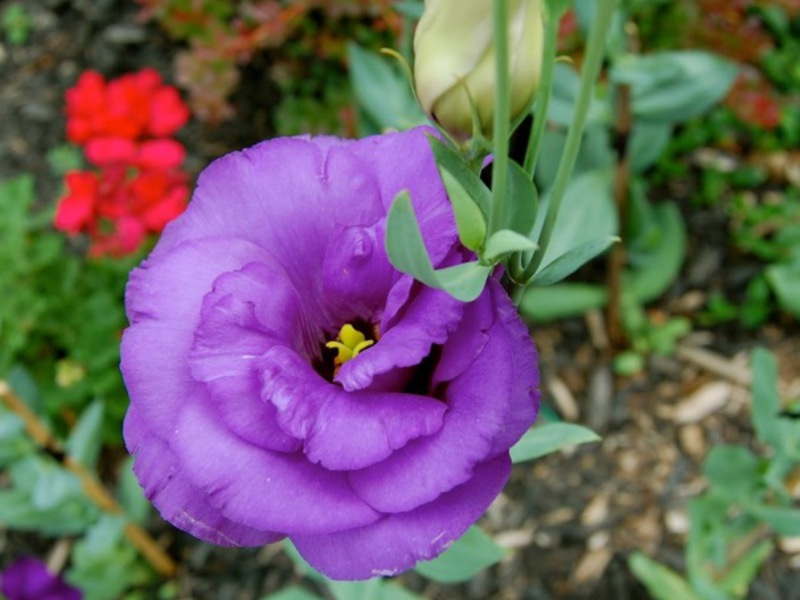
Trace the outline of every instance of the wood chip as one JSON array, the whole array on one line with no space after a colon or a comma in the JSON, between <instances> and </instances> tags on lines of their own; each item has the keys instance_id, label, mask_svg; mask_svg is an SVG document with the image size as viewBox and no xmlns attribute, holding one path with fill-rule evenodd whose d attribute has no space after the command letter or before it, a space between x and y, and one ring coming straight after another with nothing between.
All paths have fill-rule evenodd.
<instances>
[{"instance_id":1,"label":"wood chip","mask_svg":"<svg viewBox=\"0 0 800 600\"><path fill-rule=\"evenodd\" d=\"M605 491L600 491L589 503L581 514L580 519L581 524L588 527L594 526L604 522L608 519L609 511L609 507L610 493Z\"/></svg>"},{"instance_id":2,"label":"wood chip","mask_svg":"<svg viewBox=\"0 0 800 600\"><path fill-rule=\"evenodd\" d=\"M788 554L800 554L800 536L796 536L792 537L778 537L778 546L783 553Z\"/></svg>"},{"instance_id":3,"label":"wood chip","mask_svg":"<svg viewBox=\"0 0 800 600\"><path fill-rule=\"evenodd\" d=\"M562 379L556 376L548 377L547 385L560 414L567 421L573 422L578 421L580 415L577 403L572 393Z\"/></svg>"},{"instance_id":4,"label":"wood chip","mask_svg":"<svg viewBox=\"0 0 800 600\"><path fill-rule=\"evenodd\" d=\"M579 587L596 581L601 578L614 555L613 551L610 547L607 546L592 550L587 551L580 560L571 578L571 584L575 587Z\"/></svg>"},{"instance_id":5,"label":"wood chip","mask_svg":"<svg viewBox=\"0 0 800 600\"><path fill-rule=\"evenodd\" d=\"M678 432L679 443L683 451L692 458L698 461L704 457L707 451L707 446L704 429L699 425L695 423L690 423L680 428Z\"/></svg>"},{"instance_id":6,"label":"wood chip","mask_svg":"<svg viewBox=\"0 0 800 600\"><path fill-rule=\"evenodd\" d=\"M676 348L676 355L683 360L691 363L717 375L741 385L749 387L752 380L752 376L750 370L723 356L703 348L693 347L681 344Z\"/></svg>"},{"instance_id":7,"label":"wood chip","mask_svg":"<svg viewBox=\"0 0 800 600\"><path fill-rule=\"evenodd\" d=\"M527 547L534 541L535 529L531 527L514 530L501 532L494 536L495 542L500 546L507 549L515 549Z\"/></svg>"},{"instance_id":8,"label":"wood chip","mask_svg":"<svg viewBox=\"0 0 800 600\"><path fill-rule=\"evenodd\" d=\"M723 408L730 398L732 389L731 384L723 381L715 381L702 386L675 406L672 412L672 419L678 423L688 423L697 422Z\"/></svg>"}]
</instances>

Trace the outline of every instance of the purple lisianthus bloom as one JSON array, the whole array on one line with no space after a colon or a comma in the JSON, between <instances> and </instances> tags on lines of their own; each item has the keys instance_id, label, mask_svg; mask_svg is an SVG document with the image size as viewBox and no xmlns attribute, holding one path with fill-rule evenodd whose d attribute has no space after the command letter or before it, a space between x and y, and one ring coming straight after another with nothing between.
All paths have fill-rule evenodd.
<instances>
[{"instance_id":1,"label":"purple lisianthus bloom","mask_svg":"<svg viewBox=\"0 0 800 600\"><path fill-rule=\"evenodd\" d=\"M0 576L0 592L8 600L81 600L82 594L79 590L69 585L58 576L50 573L45 564L36 558L24 557L17 560L5 569Z\"/></svg>"},{"instance_id":2,"label":"purple lisianthus bloom","mask_svg":"<svg viewBox=\"0 0 800 600\"><path fill-rule=\"evenodd\" d=\"M122 342L122 370L131 399L123 433L141 485L166 520L204 540L223 545L261 545L289 537L312 566L335 579L360 579L397 573L440 554L478 519L506 483L510 472L509 448L534 421L538 404L536 354L526 329L504 290L494 278L474 302L464 303L439 290L429 288L391 267L384 246L387 212L397 193L407 189L434 265L456 265L469 257L458 241L453 215L426 137L427 129L350 141L328 138L276 139L218 159L203 172L188 210L168 226L150 257L131 275L125 298L130 323Z\"/></svg>"}]
</instances>

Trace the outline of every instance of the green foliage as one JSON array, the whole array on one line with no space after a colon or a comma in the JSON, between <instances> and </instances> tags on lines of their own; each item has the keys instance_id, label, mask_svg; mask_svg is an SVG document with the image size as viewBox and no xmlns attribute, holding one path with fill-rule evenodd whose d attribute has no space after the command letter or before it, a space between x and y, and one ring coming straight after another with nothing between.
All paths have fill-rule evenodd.
<instances>
[{"instance_id":1,"label":"green foliage","mask_svg":"<svg viewBox=\"0 0 800 600\"><path fill-rule=\"evenodd\" d=\"M752 394L752 417L758 439L768 451L757 455L745 446L723 445L712 447L703 464L703 471L709 482L708 490L689 504L690 527L686 550L686 578L638 553L631 555L629 564L634 573L657 599L670 597L693 598L700 600L725 600L745 598L751 583L773 550L773 542L765 538L770 531L787 536L800 535L800 510L793 503L785 483L791 472L800 465L800 422L786 417L783 413L777 390L777 365L774 357L765 350L756 348L750 357L753 375Z\"/></svg>"},{"instance_id":2,"label":"green foliage","mask_svg":"<svg viewBox=\"0 0 800 600\"><path fill-rule=\"evenodd\" d=\"M528 461L571 446L599 441L601 438L591 430L579 425L568 423L557 422L538 425L527 431L511 450L511 457L514 463Z\"/></svg>"},{"instance_id":3,"label":"green foliage","mask_svg":"<svg viewBox=\"0 0 800 600\"><path fill-rule=\"evenodd\" d=\"M45 413L54 418L65 409L80 411L94 398L105 398L108 418L103 423L104 439L118 442L120 422L126 405L126 397L118 370L120 333L126 324L122 300L127 273L137 257L126 260L105 260L89 261L72 251L64 235L51 229L51 212L34 209L34 180L28 174L0 183L0 211L5 216L0 222L0 262L5 266L0 272L0 288L15 291L0 297L0 377L7 377L15 366L23 365L40 388Z\"/></svg>"},{"instance_id":4,"label":"green foliage","mask_svg":"<svg viewBox=\"0 0 800 600\"><path fill-rule=\"evenodd\" d=\"M431 561L418 565L415 570L422 575L428 578L441 583L455 583L469 580L479 572L500 561L505 553L480 527L473 526L443 554Z\"/></svg>"},{"instance_id":5,"label":"green foliage","mask_svg":"<svg viewBox=\"0 0 800 600\"><path fill-rule=\"evenodd\" d=\"M152 578L152 573L138 561L135 549L131 545L123 536L125 518L107 515L102 517L90 528L76 545L72 553L72 564L67 575L68 581L83 590L85 600L117 600L124 591L134 586L145 583Z\"/></svg>"},{"instance_id":6,"label":"green foliage","mask_svg":"<svg viewBox=\"0 0 800 600\"><path fill-rule=\"evenodd\" d=\"M378 133L391 129L403 130L427 123L427 119L418 105L408 78L389 58L375 54L354 43L347 45L351 84L364 116L362 127L365 133Z\"/></svg>"},{"instance_id":7,"label":"green foliage","mask_svg":"<svg viewBox=\"0 0 800 600\"><path fill-rule=\"evenodd\" d=\"M24 6L20 3L15 2L8 5L4 9L0 18L0 24L6 39L11 46L20 46L25 44L29 38L32 29L33 23L31 18Z\"/></svg>"}]
</instances>

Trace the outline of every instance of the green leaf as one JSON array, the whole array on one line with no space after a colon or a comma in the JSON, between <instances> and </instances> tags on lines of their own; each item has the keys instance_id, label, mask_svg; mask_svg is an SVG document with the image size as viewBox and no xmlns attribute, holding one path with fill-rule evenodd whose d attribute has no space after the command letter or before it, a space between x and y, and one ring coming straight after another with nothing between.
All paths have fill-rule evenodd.
<instances>
[{"instance_id":1,"label":"green leaf","mask_svg":"<svg viewBox=\"0 0 800 600\"><path fill-rule=\"evenodd\" d=\"M424 5L422 1L405 0L407 1L403 1L394 3L394 8L398 13L414 20L418 20L422 16Z\"/></svg>"},{"instance_id":2,"label":"green leaf","mask_svg":"<svg viewBox=\"0 0 800 600\"><path fill-rule=\"evenodd\" d=\"M122 464L119 471L118 494L121 504L125 510L126 516L133 521L141 524L145 524L151 512L151 506L144 493L133 471L133 457L128 457Z\"/></svg>"},{"instance_id":3,"label":"green leaf","mask_svg":"<svg viewBox=\"0 0 800 600\"><path fill-rule=\"evenodd\" d=\"M280 591L261 598L261 600L322 600L320 597L298 586L290 586Z\"/></svg>"},{"instance_id":4,"label":"green leaf","mask_svg":"<svg viewBox=\"0 0 800 600\"><path fill-rule=\"evenodd\" d=\"M657 162L660 158L672 137L673 125L666 123L656 123L644 121L636 121L633 126L627 150L627 155L630 162L631 170L635 173L640 173Z\"/></svg>"},{"instance_id":5,"label":"green leaf","mask_svg":"<svg viewBox=\"0 0 800 600\"><path fill-rule=\"evenodd\" d=\"M541 264L547 266L556 259L585 244L594 242L599 239L607 239L618 235L619 231L617 212L611 193L612 170L593 170L574 177L566 190L554 227L553 235ZM550 198L548 193L544 198L531 239L539 240L545 214Z\"/></svg>"},{"instance_id":6,"label":"green leaf","mask_svg":"<svg viewBox=\"0 0 800 600\"><path fill-rule=\"evenodd\" d=\"M712 447L703 464L703 472L713 485L716 490L733 500L745 500L755 495L761 483L761 475L760 460L745 447L729 445L720 445Z\"/></svg>"},{"instance_id":7,"label":"green leaf","mask_svg":"<svg viewBox=\"0 0 800 600\"><path fill-rule=\"evenodd\" d=\"M652 207L652 221L657 227L653 233L653 238L647 248L643 248L636 263L626 274L625 291L633 296L639 303L646 303L656 299L664 293L678 275L683 264L686 251L686 230L680 211L676 205L670 202Z\"/></svg>"},{"instance_id":8,"label":"green leaf","mask_svg":"<svg viewBox=\"0 0 800 600\"><path fill-rule=\"evenodd\" d=\"M332 593L336 600L422 600L418 596L396 584L392 584L380 578L375 578L370 580L353 582L326 580L326 584Z\"/></svg>"},{"instance_id":9,"label":"green leaf","mask_svg":"<svg viewBox=\"0 0 800 600\"><path fill-rule=\"evenodd\" d=\"M752 351L751 358L751 364L753 376L752 389L752 417L757 437L762 443L770 445L780 445L781 441L779 415L781 408L777 387L778 375L778 366L775 357L768 351L762 348L757 348Z\"/></svg>"},{"instance_id":10,"label":"green leaf","mask_svg":"<svg viewBox=\"0 0 800 600\"><path fill-rule=\"evenodd\" d=\"M642 582L654 600L703 600L693 590L687 581L673 570L651 559L640 552L634 552L629 559L629 566L638 579Z\"/></svg>"},{"instance_id":11,"label":"green leaf","mask_svg":"<svg viewBox=\"0 0 800 600\"><path fill-rule=\"evenodd\" d=\"M371 52L354 43L349 43L348 48L348 58L352 85L360 104L369 117L375 122L381 131L388 129L406 129L429 122L418 105L411 89L411 85L389 60Z\"/></svg>"},{"instance_id":12,"label":"green leaf","mask_svg":"<svg viewBox=\"0 0 800 600\"><path fill-rule=\"evenodd\" d=\"M545 287L531 286L524 290L519 306L520 312L524 319L531 322L546 322L562 318L581 315L591 310L603 307L607 301L607 291L603 286L578 283L560 283L555 285Z\"/></svg>"},{"instance_id":13,"label":"green leaf","mask_svg":"<svg viewBox=\"0 0 800 600\"><path fill-rule=\"evenodd\" d=\"M475 261L449 267L435 271L437 282L436 287L443 289L456 298L464 302L470 302L476 299L483 290L493 267L488 265L483 265Z\"/></svg>"},{"instance_id":14,"label":"green leaf","mask_svg":"<svg viewBox=\"0 0 800 600\"><path fill-rule=\"evenodd\" d=\"M421 282L433 287L438 287L438 283L433 266L427 252L408 192L404 190L398 194L391 206L387 217L386 234L386 247L389 258L394 267L403 272L410 274Z\"/></svg>"},{"instance_id":15,"label":"green leaf","mask_svg":"<svg viewBox=\"0 0 800 600\"><path fill-rule=\"evenodd\" d=\"M440 166L439 170L453 208L460 241L468 249L477 251L482 247L486 234L487 225L484 217L478 205L471 197L465 188L456 177L444 168Z\"/></svg>"},{"instance_id":16,"label":"green leaf","mask_svg":"<svg viewBox=\"0 0 800 600\"><path fill-rule=\"evenodd\" d=\"M80 587L83 592L85 600L118 600L128 588L147 581L150 572L137 562L137 555L135 550L125 538L123 534L125 519L119 516L104 515L93 525L82 539L76 544L72 553L72 565L68 572L67 581Z\"/></svg>"},{"instance_id":17,"label":"green leaf","mask_svg":"<svg viewBox=\"0 0 800 600\"><path fill-rule=\"evenodd\" d=\"M541 268L534 278L533 283L539 286L551 285L560 281L569 276L579 268L606 250L613 244L620 241L619 237L614 236L606 238L591 240L573 248Z\"/></svg>"},{"instance_id":18,"label":"green leaf","mask_svg":"<svg viewBox=\"0 0 800 600\"><path fill-rule=\"evenodd\" d=\"M643 120L673 124L682 123L703 114L725 96L739 72L739 68L733 63L710 53L699 51L654 52L646 55L625 54L616 61L611 71L611 78L614 83L630 85L632 90L632 105L635 116Z\"/></svg>"},{"instance_id":19,"label":"green leaf","mask_svg":"<svg viewBox=\"0 0 800 600\"><path fill-rule=\"evenodd\" d=\"M398 270L411 275L426 285L446 291L459 300L466 302L472 301L480 294L493 267L473 262L458 265L435 271L427 253L419 226L415 216L408 192L403 190L395 199L390 209L387 219L386 248L390 261Z\"/></svg>"},{"instance_id":20,"label":"green leaf","mask_svg":"<svg viewBox=\"0 0 800 600\"><path fill-rule=\"evenodd\" d=\"M748 505L746 508L747 512L765 522L777 532L782 535L791 537L800 536L800 509L780 506L758 505Z\"/></svg>"},{"instance_id":21,"label":"green leaf","mask_svg":"<svg viewBox=\"0 0 800 600\"><path fill-rule=\"evenodd\" d=\"M503 222L498 229L508 229L516 232L526 237L530 235L536 219L539 201L538 192L530 176L515 161L509 161L505 205L503 213Z\"/></svg>"},{"instance_id":22,"label":"green leaf","mask_svg":"<svg viewBox=\"0 0 800 600\"><path fill-rule=\"evenodd\" d=\"M514 252L532 252L536 250L536 245L527 237L515 231L509 229L505 229L496 232L488 238L482 258L488 261L495 261Z\"/></svg>"},{"instance_id":23,"label":"green leaf","mask_svg":"<svg viewBox=\"0 0 800 600\"><path fill-rule=\"evenodd\" d=\"M498 562L506 552L499 546L479 527L473 526L444 553L432 561L420 564L414 569L419 573L428 578L441 583L455 583L469 580L479 572Z\"/></svg>"},{"instance_id":24,"label":"green leaf","mask_svg":"<svg viewBox=\"0 0 800 600\"><path fill-rule=\"evenodd\" d=\"M787 263L771 265L765 269L765 276L777 299L782 309L790 313L800 320L800 264L796 263Z\"/></svg>"},{"instance_id":25,"label":"green leaf","mask_svg":"<svg viewBox=\"0 0 800 600\"><path fill-rule=\"evenodd\" d=\"M511 449L510 453L513 462L518 463L537 458L570 446L599 441L601 438L593 431L582 426L569 423L560 422L538 425L528 430L522 437Z\"/></svg>"},{"instance_id":26,"label":"green leaf","mask_svg":"<svg viewBox=\"0 0 800 600\"><path fill-rule=\"evenodd\" d=\"M773 545L770 541L766 540L756 546L748 550L742 558L735 564L727 570L726 574L716 582L719 588L737 598L745 598L747 594L750 584L754 581L760 569L773 550Z\"/></svg>"},{"instance_id":27,"label":"green leaf","mask_svg":"<svg viewBox=\"0 0 800 600\"><path fill-rule=\"evenodd\" d=\"M478 207L485 220L488 219L492 198L491 191L483 182L480 177L465 161L459 153L437 137L429 134L427 137L440 171L445 170L460 182L470 197Z\"/></svg>"},{"instance_id":28,"label":"green leaf","mask_svg":"<svg viewBox=\"0 0 800 600\"><path fill-rule=\"evenodd\" d=\"M66 450L68 455L83 466L93 469L102 446L102 430L104 411L104 406L101 400L95 400L85 409L66 442Z\"/></svg>"}]
</instances>

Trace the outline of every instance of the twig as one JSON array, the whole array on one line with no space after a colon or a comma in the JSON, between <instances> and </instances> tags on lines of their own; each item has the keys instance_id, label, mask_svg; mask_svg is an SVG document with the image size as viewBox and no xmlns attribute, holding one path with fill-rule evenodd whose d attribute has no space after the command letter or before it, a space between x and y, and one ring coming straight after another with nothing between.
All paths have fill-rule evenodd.
<instances>
[{"instance_id":1,"label":"twig","mask_svg":"<svg viewBox=\"0 0 800 600\"><path fill-rule=\"evenodd\" d=\"M95 476L72 458L64 454L63 448L37 416L12 390L7 382L0 380L0 400L22 420L29 435L41 448L57 457L62 457L63 466L78 477L87 496L95 505L108 514L117 515L124 514L124 510L109 491L99 482ZM166 577L173 577L177 571L177 565L142 527L135 523L127 522L124 528L124 533L133 546L143 555L158 573Z\"/></svg>"}]
</instances>

